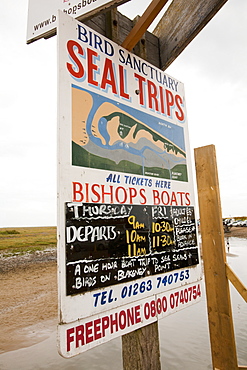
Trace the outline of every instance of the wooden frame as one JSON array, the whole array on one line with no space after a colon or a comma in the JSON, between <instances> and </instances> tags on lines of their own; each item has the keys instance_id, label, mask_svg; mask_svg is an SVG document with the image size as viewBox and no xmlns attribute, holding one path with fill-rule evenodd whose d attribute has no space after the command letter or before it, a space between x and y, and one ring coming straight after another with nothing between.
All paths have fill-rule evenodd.
<instances>
[{"instance_id":1,"label":"wooden frame","mask_svg":"<svg viewBox=\"0 0 247 370\"><path fill-rule=\"evenodd\" d=\"M197 180L201 227L203 258L204 262L205 280L207 298L208 316L210 336L213 367L215 369L233 370L240 369L247 369L247 367L238 366L232 314L229 287L228 278L241 295L246 302L247 300L247 290L226 262L226 257L220 199L215 147L211 145L204 147L195 149L196 176Z\"/></svg>"},{"instance_id":2,"label":"wooden frame","mask_svg":"<svg viewBox=\"0 0 247 370\"><path fill-rule=\"evenodd\" d=\"M246 303L247 301L247 290L246 288L240 280L233 271L230 266L226 263L226 273L227 277L235 288L239 293L245 301Z\"/></svg>"},{"instance_id":3,"label":"wooden frame","mask_svg":"<svg viewBox=\"0 0 247 370\"><path fill-rule=\"evenodd\" d=\"M135 25L126 38L122 44L122 48L123 47L129 51L133 49L147 29L168 1L169 0L152 0L152 1L146 10Z\"/></svg>"}]
</instances>

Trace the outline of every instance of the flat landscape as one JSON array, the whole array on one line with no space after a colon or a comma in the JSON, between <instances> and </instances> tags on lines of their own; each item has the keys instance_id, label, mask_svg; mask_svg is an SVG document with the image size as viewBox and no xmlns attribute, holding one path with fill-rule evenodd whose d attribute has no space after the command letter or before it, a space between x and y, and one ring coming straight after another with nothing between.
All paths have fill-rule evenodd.
<instances>
[{"instance_id":1,"label":"flat landscape","mask_svg":"<svg viewBox=\"0 0 247 370\"><path fill-rule=\"evenodd\" d=\"M2 323L0 335L0 353L28 346L43 340L47 334L47 321L50 320L52 331L57 318L57 277L56 254L56 227L43 227L33 228L8 228L0 229L0 278L1 282L0 299L0 322ZM225 234L228 236L247 238L247 227L232 227L230 233Z\"/></svg>"},{"instance_id":2,"label":"flat landscape","mask_svg":"<svg viewBox=\"0 0 247 370\"><path fill-rule=\"evenodd\" d=\"M3 324L1 328L0 341L0 353L28 346L43 340L42 333L42 323L47 320L56 320L57 314L56 250L56 227L33 227L29 228L8 228L0 229L0 279L1 283L0 298L0 320Z\"/></svg>"}]
</instances>

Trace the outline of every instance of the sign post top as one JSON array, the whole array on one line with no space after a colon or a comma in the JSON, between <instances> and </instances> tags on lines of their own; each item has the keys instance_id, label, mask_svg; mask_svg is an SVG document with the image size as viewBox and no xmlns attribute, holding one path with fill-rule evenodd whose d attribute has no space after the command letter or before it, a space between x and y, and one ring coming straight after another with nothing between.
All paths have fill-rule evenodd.
<instances>
[{"instance_id":1,"label":"sign post top","mask_svg":"<svg viewBox=\"0 0 247 370\"><path fill-rule=\"evenodd\" d=\"M60 10L76 19L82 20L93 16L102 11L103 11L120 5L130 0L51 0L43 0L40 7L40 0L29 0L27 34L27 44L31 43L41 38L48 38L56 34L57 22L57 12Z\"/></svg>"}]
</instances>

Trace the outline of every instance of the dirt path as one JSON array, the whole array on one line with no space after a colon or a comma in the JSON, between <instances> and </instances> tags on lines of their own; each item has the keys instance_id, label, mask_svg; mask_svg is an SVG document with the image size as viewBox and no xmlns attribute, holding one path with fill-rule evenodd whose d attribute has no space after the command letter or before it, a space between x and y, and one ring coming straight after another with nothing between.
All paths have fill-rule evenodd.
<instances>
[{"instance_id":1,"label":"dirt path","mask_svg":"<svg viewBox=\"0 0 247 370\"><path fill-rule=\"evenodd\" d=\"M247 227L232 227L230 230L230 232L225 234L226 238L227 236L231 237L234 237L247 238Z\"/></svg>"},{"instance_id":2,"label":"dirt path","mask_svg":"<svg viewBox=\"0 0 247 370\"><path fill-rule=\"evenodd\" d=\"M1 286L0 293L0 320L1 324L0 339L0 353L28 346L43 340L47 332L47 319L54 323L57 318L57 300L56 261L32 264L4 273L0 273L0 282ZM54 330L54 324L51 329ZM46 327L46 333L43 332ZM46 322L44 327L44 320Z\"/></svg>"}]
</instances>

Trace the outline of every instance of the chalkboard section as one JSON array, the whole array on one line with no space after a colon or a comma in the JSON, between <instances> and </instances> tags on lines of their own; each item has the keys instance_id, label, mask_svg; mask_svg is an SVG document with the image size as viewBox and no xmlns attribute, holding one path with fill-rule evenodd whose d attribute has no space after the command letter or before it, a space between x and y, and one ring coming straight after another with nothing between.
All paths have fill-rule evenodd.
<instances>
[{"instance_id":1,"label":"chalkboard section","mask_svg":"<svg viewBox=\"0 0 247 370\"><path fill-rule=\"evenodd\" d=\"M66 221L65 237L66 241L66 281L67 295L79 294L88 291L130 281L140 278L194 265L199 263L196 233L196 226L193 207L152 206L108 204L66 203L65 207Z\"/></svg>"}]
</instances>

